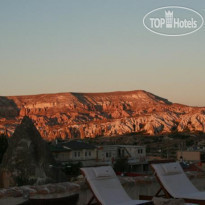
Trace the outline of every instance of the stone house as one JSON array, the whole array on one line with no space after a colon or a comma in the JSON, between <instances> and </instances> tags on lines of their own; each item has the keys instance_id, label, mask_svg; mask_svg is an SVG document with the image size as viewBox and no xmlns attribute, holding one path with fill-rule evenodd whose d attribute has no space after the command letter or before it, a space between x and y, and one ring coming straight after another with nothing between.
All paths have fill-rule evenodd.
<instances>
[{"instance_id":1,"label":"stone house","mask_svg":"<svg viewBox=\"0 0 205 205\"><path fill-rule=\"evenodd\" d=\"M126 145L104 145L106 146L102 146L98 147L98 151L97 158L99 161L113 161L120 158L126 158L129 160L134 160L137 162L141 162L146 160L146 149L144 146Z\"/></svg>"},{"instance_id":2,"label":"stone house","mask_svg":"<svg viewBox=\"0 0 205 205\"><path fill-rule=\"evenodd\" d=\"M112 165L116 162L115 161L121 158L127 158L130 172L136 172L140 173L147 172L148 170L148 163L146 159L146 150L145 146L127 145L104 145L106 146L102 146L98 147L98 151L97 155L98 163L101 164L103 163L108 165Z\"/></svg>"},{"instance_id":3,"label":"stone house","mask_svg":"<svg viewBox=\"0 0 205 205\"><path fill-rule=\"evenodd\" d=\"M205 151L203 150L187 150L185 151L177 151L177 160L180 160L194 162L201 162L205 163Z\"/></svg>"},{"instance_id":4,"label":"stone house","mask_svg":"<svg viewBox=\"0 0 205 205\"><path fill-rule=\"evenodd\" d=\"M66 162L81 162L84 167L89 166L94 166L113 165L116 160L122 158L127 158L130 165L131 166L137 171L142 169L138 167L140 167L145 164L147 164L146 157L146 149L144 146L126 145L105 145L96 147L96 146L89 144L79 140L72 140L74 141L63 142L59 143L54 146L52 146L52 152L56 161L63 163Z\"/></svg>"},{"instance_id":5,"label":"stone house","mask_svg":"<svg viewBox=\"0 0 205 205\"><path fill-rule=\"evenodd\" d=\"M71 141L58 143L55 145L51 146L51 150L56 161L63 163L64 162L82 162L83 166L92 166L96 160L97 154L97 150L96 146L86 143L83 142L79 140L75 140Z\"/></svg>"}]
</instances>

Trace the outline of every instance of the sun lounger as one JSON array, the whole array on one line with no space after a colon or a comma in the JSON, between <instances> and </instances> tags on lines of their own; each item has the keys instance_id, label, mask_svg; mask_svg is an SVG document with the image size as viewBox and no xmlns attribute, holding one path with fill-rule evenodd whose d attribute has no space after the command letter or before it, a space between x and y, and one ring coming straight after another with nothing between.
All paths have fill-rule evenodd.
<instances>
[{"instance_id":1,"label":"sun lounger","mask_svg":"<svg viewBox=\"0 0 205 205\"><path fill-rule=\"evenodd\" d=\"M148 204L153 204L152 202L143 200L132 200L128 195L123 188L112 167L108 166L104 166L102 167L82 168L81 169L82 172L85 177L88 184L93 194L93 196L91 199L87 204L91 204L92 203L95 198L97 202L97 204L106 205L127 205Z\"/></svg>"},{"instance_id":2,"label":"sun lounger","mask_svg":"<svg viewBox=\"0 0 205 205\"><path fill-rule=\"evenodd\" d=\"M155 175L158 181L161 186L160 190L157 192L156 196L160 196L158 195L162 190L167 198L181 198L185 200L185 202L195 203L198 204L205 205L205 192L200 191L193 185L184 172L179 162L173 162L171 163L167 163L153 164L151 165L155 173Z\"/></svg>"}]
</instances>

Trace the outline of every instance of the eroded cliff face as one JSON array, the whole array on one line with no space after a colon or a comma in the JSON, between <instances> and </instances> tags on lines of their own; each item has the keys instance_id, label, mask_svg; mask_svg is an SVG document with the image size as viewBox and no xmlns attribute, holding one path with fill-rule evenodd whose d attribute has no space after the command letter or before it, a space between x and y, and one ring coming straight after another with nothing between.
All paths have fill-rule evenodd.
<instances>
[{"instance_id":1,"label":"eroded cliff face","mask_svg":"<svg viewBox=\"0 0 205 205\"><path fill-rule=\"evenodd\" d=\"M140 91L101 93L70 93L48 94L25 96L0 97L0 131L6 133L11 136L15 128L24 116L29 116L34 122L42 137L48 140L52 140L58 137L63 139L68 138L80 138L102 136L115 136L135 132L139 132L152 135L160 133L170 133L174 131L180 131L178 132L189 131L194 132L198 131L205 132L205 108L191 107L178 104L174 104L165 99L152 94L148 92L139 90Z\"/></svg>"},{"instance_id":2,"label":"eroded cliff face","mask_svg":"<svg viewBox=\"0 0 205 205\"><path fill-rule=\"evenodd\" d=\"M17 126L14 133L9 141L8 147L3 157L3 158L0 170L1 175L6 174L10 176L7 182L4 186L11 186L33 184L42 184L52 182L66 181L67 180L63 173L61 173L60 169L54 169L49 166L56 163L50 150L48 143L45 142L36 128L33 123L32 120L25 116L21 122L21 124Z\"/></svg>"}]
</instances>

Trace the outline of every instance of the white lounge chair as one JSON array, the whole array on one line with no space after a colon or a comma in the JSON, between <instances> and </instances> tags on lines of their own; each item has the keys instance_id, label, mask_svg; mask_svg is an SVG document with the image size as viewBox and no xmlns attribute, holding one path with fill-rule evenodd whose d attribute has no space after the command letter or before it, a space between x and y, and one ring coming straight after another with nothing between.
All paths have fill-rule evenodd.
<instances>
[{"instance_id":1,"label":"white lounge chair","mask_svg":"<svg viewBox=\"0 0 205 205\"><path fill-rule=\"evenodd\" d=\"M159 196L160 191L163 191L166 197L169 198L182 198L187 202L205 205L205 192L202 192L197 189L190 181L184 172L179 162L170 162L172 163L167 163L153 164L151 165L155 173L155 175L158 181L161 186L160 190L157 192L156 196Z\"/></svg>"},{"instance_id":2,"label":"white lounge chair","mask_svg":"<svg viewBox=\"0 0 205 205\"><path fill-rule=\"evenodd\" d=\"M88 184L93 194L93 196L87 204L91 204L92 203L95 198L97 202L97 204L106 205L127 205L148 204L153 204L152 202L143 200L132 200L128 195L123 188L112 167L108 166L104 166L102 167L82 168L81 169L82 172L85 177Z\"/></svg>"}]
</instances>

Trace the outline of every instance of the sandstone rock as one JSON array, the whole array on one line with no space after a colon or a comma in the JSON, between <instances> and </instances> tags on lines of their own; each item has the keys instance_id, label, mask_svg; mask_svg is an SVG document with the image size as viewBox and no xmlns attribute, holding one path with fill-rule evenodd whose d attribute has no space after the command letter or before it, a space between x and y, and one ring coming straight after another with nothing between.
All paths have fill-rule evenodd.
<instances>
[{"instance_id":1,"label":"sandstone rock","mask_svg":"<svg viewBox=\"0 0 205 205\"><path fill-rule=\"evenodd\" d=\"M34 184L40 181L45 183L49 181L61 181L65 179L63 175L59 169L53 169L48 165L55 164L55 162L51 153L48 145L46 141L44 141L34 125L31 119L24 117L20 125L16 129L13 135L9 141L9 145L5 154L4 155L2 163L1 168L4 172L9 173L9 186L28 184Z\"/></svg>"},{"instance_id":2,"label":"sandstone rock","mask_svg":"<svg viewBox=\"0 0 205 205\"><path fill-rule=\"evenodd\" d=\"M140 91L101 93L70 93L48 94L25 96L0 97L0 133L7 132L11 137L17 125L21 122L22 117L26 115L30 117L43 138L47 140L53 140L57 138L81 138L101 136L112 136L124 134L128 134L134 132L141 132L152 135L158 134L169 133L173 131L185 132L186 131L194 132L198 131L205 132L205 108L195 107L172 103L166 99L159 97L148 92L139 90Z\"/></svg>"}]
</instances>

